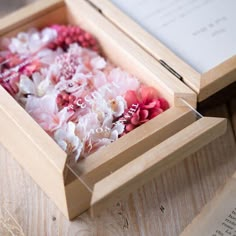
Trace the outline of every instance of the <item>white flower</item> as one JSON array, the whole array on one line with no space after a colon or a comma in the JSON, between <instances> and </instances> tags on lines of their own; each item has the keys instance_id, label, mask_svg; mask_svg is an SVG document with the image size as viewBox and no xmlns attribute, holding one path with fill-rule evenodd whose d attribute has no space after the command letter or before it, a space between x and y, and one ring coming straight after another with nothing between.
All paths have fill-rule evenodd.
<instances>
[{"instance_id":1,"label":"white flower","mask_svg":"<svg viewBox=\"0 0 236 236\"><path fill-rule=\"evenodd\" d=\"M68 80L64 79L66 78L61 77L59 82L55 85L55 89L59 91L65 91L69 93L72 93L77 96L81 96L81 94L83 94L86 89L87 85L88 78L92 75L90 74L76 73L73 77L72 79ZM55 70L55 67L52 69Z\"/></svg>"},{"instance_id":2,"label":"white flower","mask_svg":"<svg viewBox=\"0 0 236 236\"><path fill-rule=\"evenodd\" d=\"M35 29L32 29L27 32L22 32L17 35L17 37L11 39L11 41L8 47L12 53L25 54L29 54L37 52L38 50L42 48L51 41L55 39L57 37L57 33L56 30L50 28L46 28L40 32Z\"/></svg>"},{"instance_id":3,"label":"white flower","mask_svg":"<svg viewBox=\"0 0 236 236\"><path fill-rule=\"evenodd\" d=\"M56 57L62 54L63 52L64 51L60 48L56 48L58 49L54 51L50 49L45 48L45 49L40 50L35 57L36 60L40 60L40 62L49 66L52 65L55 61Z\"/></svg>"},{"instance_id":4,"label":"white flower","mask_svg":"<svg viewBox=\"0 0 236 236\"><path fill-rule=\"evenodd\" d=\"M24 94L28 94L37 96L41 97L41 96L45 95L48 89L50 84L50 80L48 79L44 79L40 73L39 72L35 72L32 76L32 81L30 78L25 75L21 75L19 83L19 93Z\"/></svg>"},{"instance_id":5,"label":"white flower","mask_svg":"<svg viewBox=\"0 0 236 236\"><path fill-rule=\"evenodd\" d=\"M92 111L97 114L98 120L99 120L101 124L108 125L106 124L111 124L113 119L113 111L109 104L107 100L102 97L102 96L98 94L92 101L91 103L92 107Z\"/></svg>"},{"instance_id":6,"label":"white flower","mask_svg":"<svg viewBox=\"0 0 236 236\"><path fill-rule=\"evenodd\" d=\"M82 155L85 157L89 155L99 149L103 147L108 145L118 139L119 135L123 133L125 127L123 123L119 122L118 122L114 125L112 122L112 118L110 119L105 118L102 123L99 119L98 114L92 112L87 114L80 118L78 123L76 127L76 133L81 139L84 145L83 146Z\"/></svg>"},{"instance_id":7,"label":"white flower","mask_svg":"<svg viewBox=\"0 0 236 236\"><path fill-rule=\"evenodd\" d=\"M105 68L106 64L106 62L103 57L99 56L95 56L97 57L92 58L91 62L90 62L93 68L94 69L98 69L100 70Z\"/></svg>"},{"instance_id":8,"label":"white flower","mask_svg":"<svg viewBox=\"0 0 236 236\"><path fill-rule=\"evenodd\" d=\"M83 140L84 140L88 139L91 133L95 130L101 126L101 124L96 113L90 112L85 115L81 117L80 118L78 123L76 127L76 132L79 137Z\"/></svg>"},{"instance_id":9,"label":"white flower","mask_svg":"<svg viewBox=\"0 0 236 236\"><path fill-rule=\"evenodd\" d=\"M78 136L76 136L75 131L75 123L74 123L70 121L71 122L69 122L65 124L54 133L54 138L55 140L62 149L69 155L73 155L76 161L79 159L83 146Z\"/></svg>"},{"instance_id":10,"label":"white flower","mask_svg":"<svg viewBox=\"0 0 236 236\"><path fill-rule=\"evenodd\" d=\"M110 105L113 112L113 115L116 117L118 117L122 115L127 107L127 104L125 100L122 96L117 96L115 99L111 100Z\"/></svg>"},{"instance_id":11,"label":"white flower","mask_svg":"<svg viewBox=\"0 0 236 236\"><path fill-rule=\"evenodd\" d=\"M125 127L124 123L120 122L116 122L114 126L111 130L111 136L114 140L118 139L118 135L121 135L124 131Z\"/></svg>"},{"instance_id":12,"label":"white flower","mask_svg":"<svg viewBox=\"0 0 236 236\"><path fill-rule=\"evenodd\" d=\"M104 72L100 71L101 70L96 70L93 74L93 76L91 76L91 82L93 85L95 89L100 89L100 87L101 87L108 84L107 78Z\"/></svg>"}]
</instances>

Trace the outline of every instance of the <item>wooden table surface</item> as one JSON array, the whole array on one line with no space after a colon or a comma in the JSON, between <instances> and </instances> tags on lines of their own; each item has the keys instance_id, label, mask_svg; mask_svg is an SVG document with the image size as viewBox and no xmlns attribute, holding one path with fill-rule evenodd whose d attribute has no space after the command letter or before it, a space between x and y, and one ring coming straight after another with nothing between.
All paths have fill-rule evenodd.
<instances>
[{"instance_id":1,"label":"wooden table surface","mask_svg":"<svg viewBox=\"0 0 236 236\"><path fill-rule=\"evenodd\" d=\"M147 236L175 236L180 234L184 229L200 211L205 204L213 197L219 187L224 184L227 178L231 176L236 169L236 98L228 103L203 111L204 115L212 116L225 117L229 119L228 128L226 134L187 158L185 161L170 169L163 174L132 194L121 202L117 203L109 209L100 217L95 219L91 219L88 213L85 213L72 222L69 222L59 211L52 202L32 180L28 175L18 164L10 154L0 145L0 236L15 235L40 236L88 236L92 235L105 236L129 235L132 236L140 235ZM32 0L1 0L0 5L0 14L5 14L15 8Z\"/></svg>"}]
</instances>

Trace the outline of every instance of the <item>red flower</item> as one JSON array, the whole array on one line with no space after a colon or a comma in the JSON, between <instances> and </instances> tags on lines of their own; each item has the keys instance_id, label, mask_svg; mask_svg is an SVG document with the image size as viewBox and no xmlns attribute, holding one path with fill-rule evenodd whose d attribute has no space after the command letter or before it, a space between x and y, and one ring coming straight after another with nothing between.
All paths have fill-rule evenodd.
<instances>
[{"instance_id":1,"label":"red flower","mask_svg":"<svg viewBox=\"0 0 236 236\"><path fill-rule=\"evenodd\" d=\"M157 91L152 87L144 86L142 86L138 91L130 90L125 94L125 99L127 103L128 108L123 116L120 120L124 122L126 124L125 133L129 132L135 128L148 121L155 117L170 107L167 101L163 98L159 98L158 95Z\"/></svg>"},{"instance_id":2,"label":"red flower","mask_svg":"<svg viewBox=\"0 0 236 236\"><path fill-rule=\"evenodd\" d=\"M99 47L97 42L95 38L89 33L85 31L78 26L55 25L51 26L55 31L56 30L58 35L56 39L48 45L48 47L54 50L58 47L60 47L64 49L66 52L71 43L77 43L82 47L88 48L95 51L99 51Z\"/></svg>"}]
</instances>

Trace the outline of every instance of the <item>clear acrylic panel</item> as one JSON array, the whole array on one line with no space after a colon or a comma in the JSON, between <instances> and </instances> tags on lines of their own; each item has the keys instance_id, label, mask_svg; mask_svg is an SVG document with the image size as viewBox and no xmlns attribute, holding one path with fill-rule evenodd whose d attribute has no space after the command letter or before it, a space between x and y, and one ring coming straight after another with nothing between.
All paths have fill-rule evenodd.
<instances>
[{"instance_id":1,"label":"clear acrylic panel","mask_svg":"<svg viewBox=\"0 0 236 236\"><path fill-rule=\"evenodd\" d=\"M67 165L68 170L78 179L82 182L91 193L92 194L93 193L93 189L96 183L106 177L107 177L112 174L122 166L118 164L117 163L117 167L112 166L110 170L103 166L103 163L100 165L95 162L95 165L96 169L93 169L93 161L90 162L92 166L89 169L83 160L81 161L76 162L72 160L72 161L67 162L66 167ZM180 106L186 107L190 109L191 116L189 116L192 121L193 122L203 118L203 115L200 113L185 100L182 98L180 98L182 105L180 103ZM122 154L127 156L127 153ZM112 158L112 153L110 154L111 158ZM98 157L99 159L99 156L95 156L95 158ZM96 174L97 171L100 174ZM101 175L100 172L104 172ZM157 145L160 143L158 141ZM124 164L128 163L128 161ZM109 169L109 164L108 167Z\"/></svg>"}]
</instances>

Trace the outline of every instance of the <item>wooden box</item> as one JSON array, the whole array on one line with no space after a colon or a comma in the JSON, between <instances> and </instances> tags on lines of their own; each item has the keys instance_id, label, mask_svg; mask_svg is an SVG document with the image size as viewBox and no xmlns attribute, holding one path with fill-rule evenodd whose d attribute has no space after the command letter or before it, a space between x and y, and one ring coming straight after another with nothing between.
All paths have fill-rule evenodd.
<instances>
[{"instance_id":1,"label":"wooden box","mask_svg":"<svg viewBox=\"0 0 236 236\"><path fill-rule=\"evenodd\" d=\"M106 0L102 1L96 0L91 0L101 13L109 19L131 38L154 57L161 64L178 78L180 79L197 94L197 99L200 105L208 104L216 99L222 99L221 93L227 98L231 93L232 97L235 93L236 77L236 55L231 56L227 59L219 63L203 72L196 69L191 66L189 61L186 62L159 40L158 37L152 35L150 30L145 29L128 16L114 4L111 2L117 2L114 0ZM214 23L217 24L221 20L227 19L223 12L214 22L206 22L205 25L198 30L206 31L206 28L214 28ZM137 4L144 4L144 2L132 1L127 3L126 7L125 1L121 1L122 9L125 11L136 3ZM191 5L188 11L190 12L196 8L202 7L200 2L193 4L189 2L187 4ZM179 13L173 12L179 15L178 16L183 17L180 12L183 2L179 3ZM152 9L152 15L159 10L160 11L162 9ZM226 87L230 89L224 91L224 94L219 92ZM197 21L200 21L201 15L196 15ZM228 31L228 25L225 29L219 29L219 31ZM180 26L178 29L180 35L182 34ZM187 34L182 36L187 38L191 36ZM159 2L155 2L158 7ZM172 7L169 12L173 11ZM224 47L224 45L220 45L220 47ZM147 4L154 2L150 1ZM183 12L183 15L188 13ZM233 41L233 38L228 40ZM207 2L203 4L207 5ZM203 58L206 55L202 55Z\"/></svg>"},{"instance_id":2,"label":"wooden box","mask_svg":"<svg viewBox=\"0 0 236 236\"><path fill-rule=\"evenodd\" d=\"M50 0L37 2L18 11L0 20L0 37L10 36L34 26L39 28L54 23L64 23L77 24L93 34L98 40L106 57L114 63L136 76L142 81L157 88L166 98L169 102L171 107L165 112L121 138L115 142L80 161L76 169L68 164L66 154L17 103L4 89L0 86L0 130L0 141L12 154L19 163L54 202L67 218L72 219L90 207L96 215L104 206L132 191L208 143L223 133L226 128L226 120L221 118L214 118L206 117L196 120L195 115L186 103L196 108L196 94L173 75L167 72L165 68L133 41L122 32L93 5L84 0Z\"/></svg>"}]
</instances>

